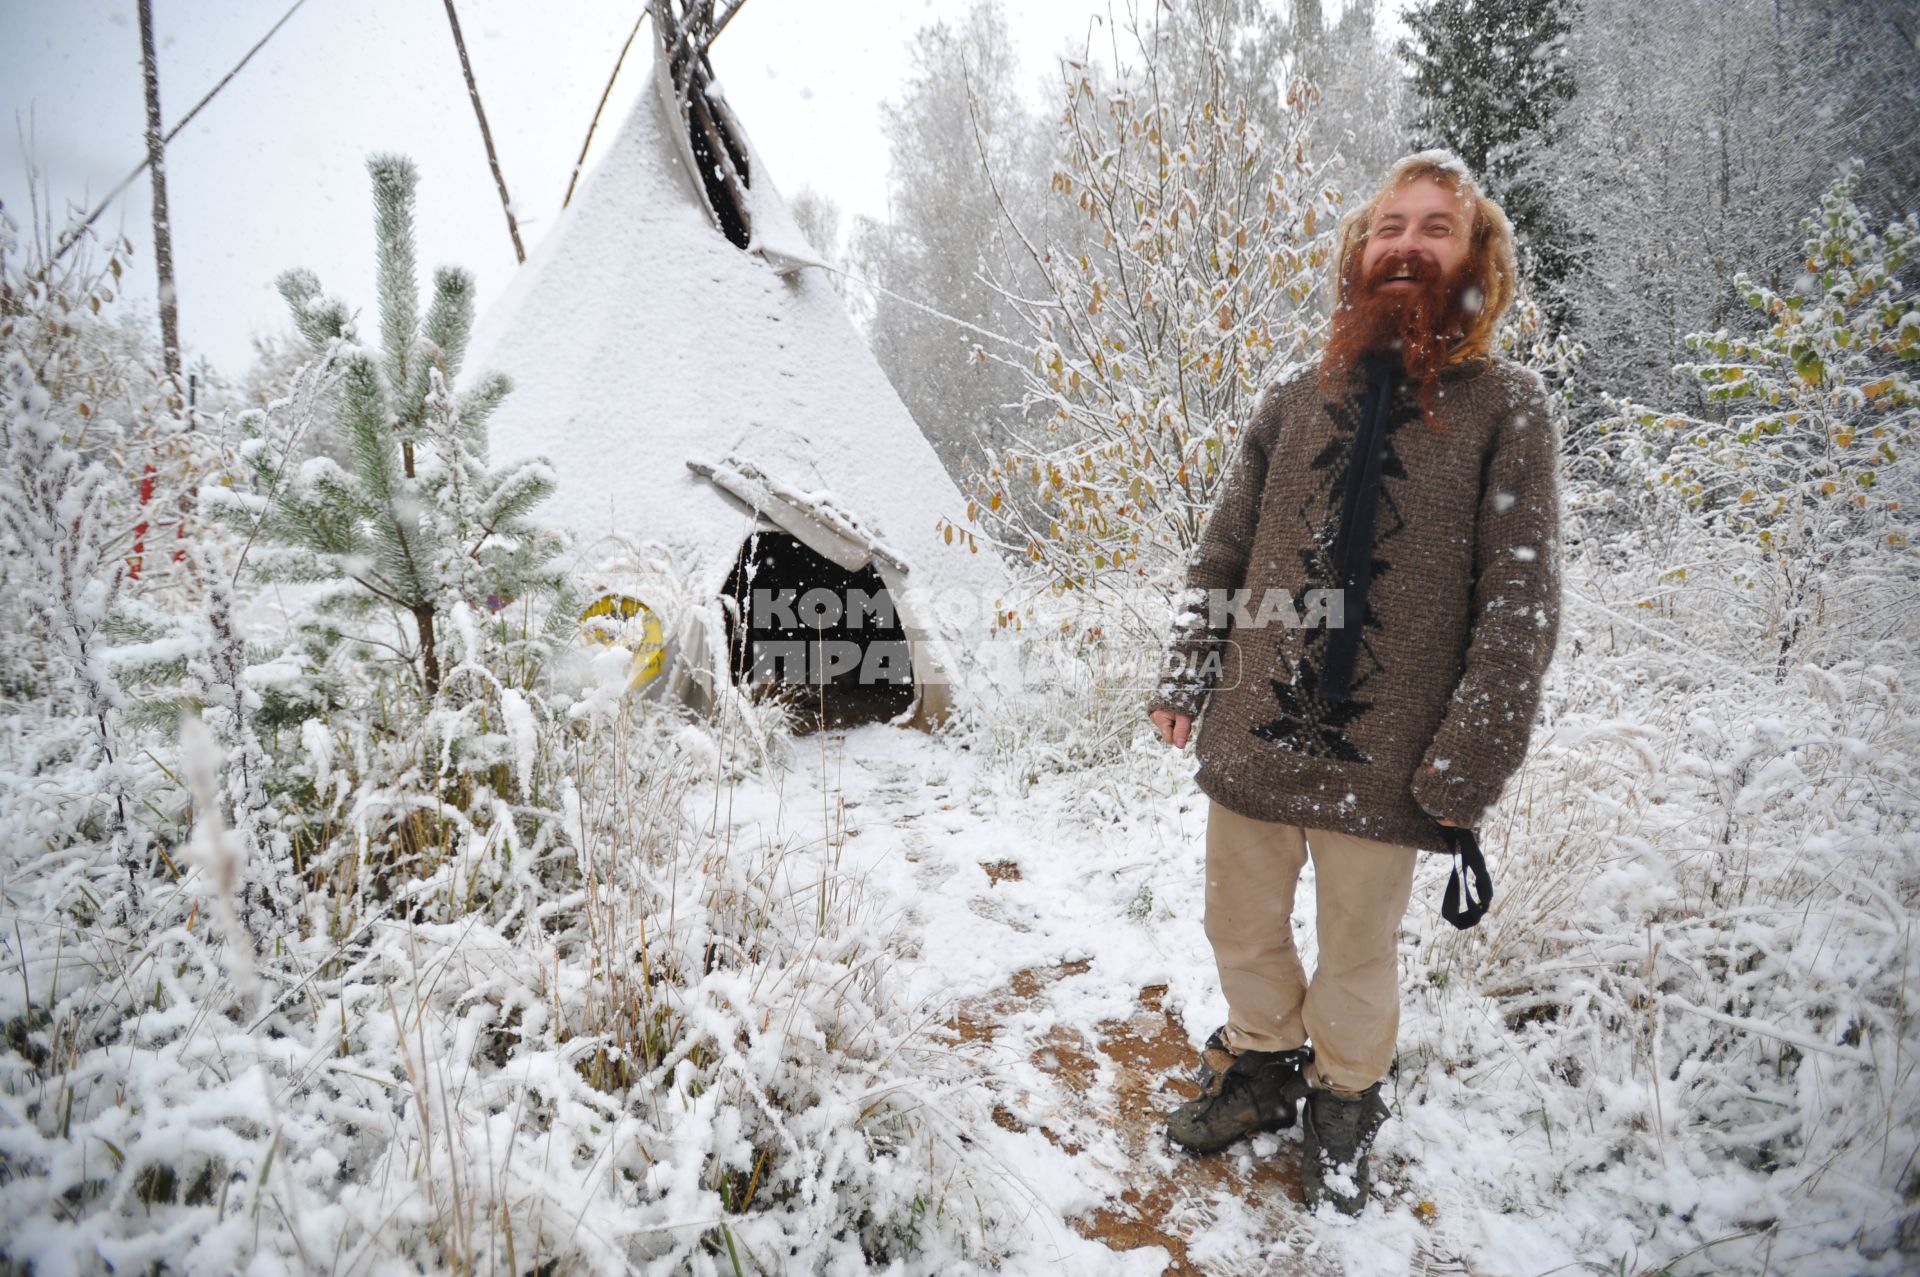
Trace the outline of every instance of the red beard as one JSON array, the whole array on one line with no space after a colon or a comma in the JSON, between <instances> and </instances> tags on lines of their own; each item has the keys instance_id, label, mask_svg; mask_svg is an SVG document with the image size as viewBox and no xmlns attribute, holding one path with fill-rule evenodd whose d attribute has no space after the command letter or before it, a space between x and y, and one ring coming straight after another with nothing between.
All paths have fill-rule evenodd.
<instances>
[{"instance_id":1,"label":"red beard","mask_svg":"<svg viewBox=\"0 0 1920 1277\"><path fill-rule=\"evenodd\" d=\"M1342 302L1336 306L1321 372L1328 385L1339 383L1366 352L1397 350L1407 378L1423 383L1423 396L1446 361L1449 349L1469 325L1470 316L1461 299L1481 273L1477 254L1470 254L1450 274L1442 275L1428 257L1387 255L1377 262L1371 275L1361 280L1357 260L1342 281ZM1414 285L1381 286L1392 275L1405 268L1414 271Z\"/></svg>"}]
</instances>

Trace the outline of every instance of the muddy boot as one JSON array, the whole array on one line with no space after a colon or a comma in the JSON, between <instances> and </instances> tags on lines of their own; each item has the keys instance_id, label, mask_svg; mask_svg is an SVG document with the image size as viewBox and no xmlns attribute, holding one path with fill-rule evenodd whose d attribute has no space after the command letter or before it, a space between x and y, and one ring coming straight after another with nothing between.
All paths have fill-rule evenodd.
<instances>
[{"instance_id":1,"label":"muddy boot","mask_svg":"<svg viewBox=\"0 0 1920 1277\"><path fill-rule=\"evenodd\" d=\"M1302 1181L1306 1205L1311 1209L1325 1199L1346 1215L1359 1215L1367 1200L1370 1184L1369 1151L1378 1129L1390 1114L1380 1094L1381 1082L1376 1082L1355 1097L1329 1090L1311 1089L1303 1108Z\"/></svg>"},{"instance_id":2,"label":"muddy boot","mask_svg":"<svg viewBox=\"0 0 1920 1277\"><path fill-rule=\"evenodd\" d=\"M1296 1105L1308 1092L1301 1070L1312 1057L1311 1047L1279 1052L1246 1051L1233 1056L1226 1052L1222 1032L1216 1032L1203 1055L1203 1094L1173 1111L1166 1124L1169 1138L1192 1152L1214 1152L1258 1131L1283 1129L1294 1124Z\"/></svg>"},{"instance_id":3,"label":"muddy boot","mask_svg":"<svg viewBox=\"0 0 1920 1277\"><path fill-rule=\"evenodd\" d=\"M1194 1076L1194 1083L1203 1092L1211 1087L1217 1075L1225 1071L1235 1058L1234 1053L1227 1045L1225 1039L1226 1026L1222 1025L1211 1034L1201 1051L1201 1063Z\"/></svg>"}]
</instances>

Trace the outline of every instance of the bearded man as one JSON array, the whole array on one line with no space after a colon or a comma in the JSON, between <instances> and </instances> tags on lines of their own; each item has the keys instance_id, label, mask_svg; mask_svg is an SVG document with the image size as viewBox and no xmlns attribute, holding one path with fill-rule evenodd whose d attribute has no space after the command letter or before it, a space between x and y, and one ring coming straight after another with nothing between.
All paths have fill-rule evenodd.
<instances>
[{"instance_id":1,"label":"bearded man","mask_svg":"<svg viewBox=\"0 0 1920 1277\"><path fill-rule=\"evenodd\" d=\"M1305 1199L1357 1215L1369 1193L1369 1149L1388 1111L1381 1094L1398 1033L1397 940L1420 851L1457 852L1523 760L1558 634L1560 587L1558 432L1540 376L1492 351L1494 328L1515 295L1514 247L1509 222L1452 153L1428 150L1399 160L1371 200L1342 219L1334 322L1321 364L1268 388L1243 433L1191 557L1162 677L1146 708L1166 743L1183 749L1201 708L1196 783L1207 796L1205 921L1229 1015L1205 1045L1202 1094L1170 1115L1169 1136L1192 1151L1215 1151L1255 1131L1291 1127L1301 1105ZM1317 968L1307 980L1290 923L1297 880L1309 858L1315 865ZM1249 623L1295 612L1263 605L1271 591L1307 600L1304 624Z\"/></svg>"}]
</instances>

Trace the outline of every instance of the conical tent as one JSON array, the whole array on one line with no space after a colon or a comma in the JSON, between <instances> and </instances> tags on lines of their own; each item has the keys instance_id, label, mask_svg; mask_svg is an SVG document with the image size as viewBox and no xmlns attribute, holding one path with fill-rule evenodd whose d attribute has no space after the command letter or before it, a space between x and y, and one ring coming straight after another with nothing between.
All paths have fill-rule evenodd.
<instances>
[{"instance_id":1,"label":"conical tent","mask_svg":"<svg viewBox=\"0 0 1920 1277\"><path fill-rule=\"evenodd\" d=\"M480 328L467 368L508 373L515 387L491 420L492 451L502 459L545 454L558 472L557 519L577 534L605 621L644 615L670 651L651 684L704 709L719 679L764 678L863 689L883 717L926 724L941 715L1008 590L1003 563L964 535L966 504L850 321L732 112L697 79L708 106L690 132L682 97L657 42L650 82L599 163ZM622 577L614 547L648 543L662 547L696 591L694 605L662 618L645 582ZM716 212L723 178L746 214ZM727 153L704 185L694 175L717 151Z\"/></svg>"}]
</instances>

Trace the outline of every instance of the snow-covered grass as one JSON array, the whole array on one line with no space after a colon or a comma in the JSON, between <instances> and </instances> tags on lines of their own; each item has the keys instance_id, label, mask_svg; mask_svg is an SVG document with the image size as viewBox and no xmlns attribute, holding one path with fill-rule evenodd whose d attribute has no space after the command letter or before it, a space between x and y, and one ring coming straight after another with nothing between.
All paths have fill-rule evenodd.
<instances>
[{"instance_id":1,"label":"snow-covered grass","mask_svg":"<svg viewBox=\"0 0 1920 1277\"><path fill-rule=\"evenodd\" d=\"M204 868L184 855L180 878L153 892L145 924L117 930L83 914L74 868L85 848L11 866L4 886L13 950L0 1007L10 1049L0 1056L3 1250L40 1272L140 1269L159 1259L176 1271L813 1271L880 1264L905 1255L948 1267L992 1244L1004 1214L956 1138L972 1120L949 1111L959 1078L914 1047L918 1028L897 998L874 903L835 865L845 833L831 822L771 831L729 822L731 743L648 706L630 706L565 743L572 760L558 778L563 839L539 853L517 842L509 819L475 830L442 808L458 832L382 901L309 890L309 928L254 959L262 981L252 991L208 915L223 902ZM347 801L349 826L379 808L382 796L362 791ZM366 881L351 869L326 867L323 881ZM364 829L341 843L373 854ZM494 882L475 908L474 881Z\"/></svg>"},{"instance_id":2,"label":"snow-covered grass","mask_svg":"<svg viewBox=\"0 0 1920 1277\"><path fill-rule=\"evenodd\" d=\"M1464 1254L1499 1254L1503 1271L1540 1272L1577 1260L1617 1271L1853 1273L1901 1271L1915 1246L1920 1037L1906 996L1916 961L1920 834L1915 828L1916 702L1910 653L1887 645L1827 668L1804 667L1782 686L1743 672L1678 639L1685 628L1633 629L1640 621L1597 604L1587 581L1567 632L1580 651L1558 669L1552 716L1488 843L1499 878L1495 912L1473 933L1426 931L1406 970L1414 999L1403 1032L1396 1090L1408 1133L1398 1141L1447 1223L1438 1236Z\"/></svg>"},{"instance_id":3,"label":"snow-covered grass","mask_svg":"<svg viewBox=\"0 0 1920 1277\"><path fill-rule=\"evenodd\" d=\"M1920 961L1920 693L1910 639L1885 632L1911 605L1912 559L1871 557L1821 581L1806 624L1782 659L1783 599L1766 588L1776 565L1742 542L1647 525L1603 516L1616 505L1609 491L1579 480L1570 492L1567 623L1532 755L1480 832L1497 878L1494 910L1477 929L1457 933L1437 916L1445 864L1425 863L1403 934L1401 1047L1390 1087L1396 1114L1378 1146L1393 1194L1359 1221L1322 1220L1324 1238L1346 1272L1397 1272L1416 1255L1478 1273L1895 1273L1920 1254L1920 1032L1907 994ZM1115 966L1140 983L1166 983L1196 1046L1223 1012L1199 921L1198 869L1205 802L1143 724L1114 742L1109 727L1141 712L1139 689L1102 686L1090 669L995 709L963 736L981 758L978 784L1020 796L1035 824L1057 821L1055 857L1086 866L1062 906L1095 915L1056 956ZM1056 1011L1091 1040L1120 990L1109 984ZM1311 890L1302 888L1302 943L1311 951ZM1211 1238L1227 1254L1254 1242Z\"/></svg>"},{"instance_id":4,"label":"snow-covered grass","mask_svg":"<svg viewBox=\"0 0 1920 1277\"><path fill-rule=\"evenodd\" d=\"M767 703L734 702L710 724L622 696L624 654L553 649L534 627L455 616L442 704L396 733L374 708L265 733L272 783L249 856L283 859L292 916L248 915L217 784L189 822L190 776L232 766L231 740L186 751L149 734L116 765L163 860L138 912L129 908L88 725L50 712L57 688L23 683L0 742L8 830L0 988L0 1229L7 1257L39 1271L485 1272L1020 1271L1157 1271L1157 1251L1108 1255L1062 1222L1118 1191L1130 1154L1102 1124L1075 1119L1072 1151L989 1120L994 1105L1034 1125L1068 1110L1042 1052L1061 1029L1093 1039L1154 983L1197 1046L1224 1012L1201 926L1202 795L1145 723L1124 662L1063 646L1026 693L980 704L936 737L878 727L796 740ZM1386 1274L1448 1262L1470 1273L1898 1273L1914 1252L1919 1040L1907 1002L1920 886L1913 656L1875 632L1886 614L1844 581L1778 682L1778 633L1725 603L1745 551L1697 541L1679 583L1623 527L1574 543L1565 634L1533 755L1483 829L1499 894L1480 928L1456 934L1437 915L1444 864L1425 863L1403 934L1403 1020L1376 1202L1360 1220L1299 1216L1278 1239L1232 1200L1180 1207L1192 1255L1231 1272L1292 1252L1307 1270ZM1079 960L1091 965L1000 1025L991 1049L944 1047L933 1030L965 1000L996 994L1019 972ZM1094 1112L1117 1083L1105 1065L1092 1076ZM1293 1156L1286 1138L1256 1141L1250 1156ZM1301 944L1312 952L1311 888L1302 888ZM1016 861L1018 881L990 882L983 864ZM1569 506L1597 530L1584 485Z\"/></svg>"}]
</instances>

